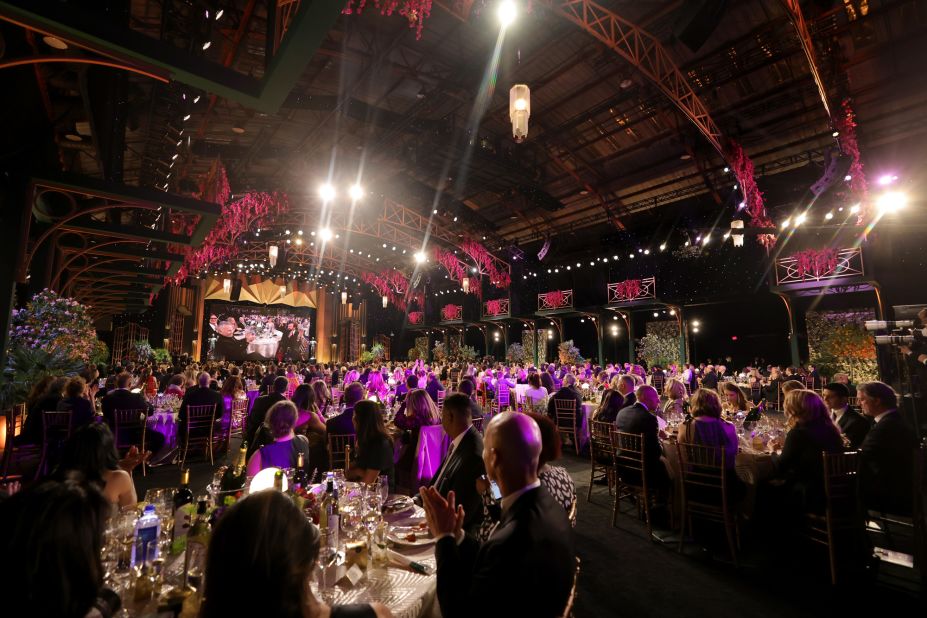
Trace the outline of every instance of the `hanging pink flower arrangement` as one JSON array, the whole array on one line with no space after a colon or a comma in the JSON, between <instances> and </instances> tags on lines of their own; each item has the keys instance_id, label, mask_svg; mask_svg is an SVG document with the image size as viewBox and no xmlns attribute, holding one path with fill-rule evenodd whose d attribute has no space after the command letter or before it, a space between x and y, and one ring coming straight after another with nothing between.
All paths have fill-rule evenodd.
<instances>
[{"instance_id":1,"label":"hanging pink flower arrangement","mask_svg":"<svg viewBox=\"0 0 927 618\"><path fill-rule=\"evenodd\" d=\"M448 304L443 307L441 311L442 319L445 320L457 320L461 319L462 312L462 308L460 305L452 304Z\"/></svg>"},{"instance_id":2,"label":"hanging pink flower arrangement","mask_svg":"<svg viewBox=\"0 0 927 618\"><path fill-rule=\"evenodd\" d=\"M429 17L432 9L432 0L374 0L374 4L381 14L389 16L396 12L408 20L409 28L416 28L416 40L421 38L425 19ZM346 15L361 14L366 6L368 0L348 0L342 13Z\"/></svg>"},{"instance_id":3,"label":"hanging pink flower arrangement","mask_svg":"<svg viewBox=\"0 0 927 618\"><path fill-rule=\"evenodd\" d=\"M421 311L413 311L408 313L408 319L409 323L415 325L421 325L424 321L424 313Z\"/></svg>"},{"instance_id":4,"label":"hanging pink flower arrangement","mask_svg":"<svg viewBox=\"0 0 927 618\"><path fill-rule=\"evenodd\" d=\"M797 252L790 257L795 261L796 267L799 277L804 278L807 274L817 279L832 273L837 269L839 250L832 248L818 250L812 249Z\"/></svg>"},{"instance_id":5,"label":"hanging pink flower arrangement","mask_svg":"<svg viewBox=\"0 0 927 618\"><path fill-rule=\"evenodd\" d=\"M750 227L767 228L773 228L774 224L767 215L762 194L757 187L755 180L753 163L743 149L737 142L730 140L726 157L738 181L745 203L745 211L750 215ZM757 240L768 250L775 245L776 239L775 234L759 234Z\"/></svg>"},{"instance_id":6,"label":"hanging pink flower arrangement","mask_svg":"<svg viewBox=\"0 0 927 618\"><path fill-rule=\"evenodd\" d=\"M502 314L506 312L502 299L494 299L486 301L486 314L490 316L497 316Z\"/></svg>"},{"instance_id":7,"label":"hanging pink flower arrangement","mask_svg":"<svg viewBox=\"0 0 927 618\"><path fill-rule=\"evenodd\" d=\"M625 300L629 301L637 299L640 296L642 287L641 280L637 279L633 279L617 283L615 289L614 293L617 300Z\"/></svg>"},{"instance_id":8,"label":"hanging pink flower arrangement","mask_svg":"<svg viewBox=\"0 0 927 618\"><path fill-rule=\"evenodd\" d=\"M851 158L851 164L848 171L850 177L849 188L853 200L858 202L860 206L857 217L857 224L861 224L865 219L868 208L868 185L860 158L860 154L856 131L855 115L847 98L842 103L842 115L835 119L834 127L838 134L837 139L842 152Z\"/></svg>"},{"instance_id":9,"label":"hanging pink flower arrangement","mask_svg":"<svg viewBox=\"0 0 927 618\"><path fill-rule=\"evenodd\" d=\"M484 246L477 242L469 239L461 242L461 249L476 262L480 269L481 273L486 274L489 278L492 285L500 289L508 289L511 283L511 276L508 267L489 252Z\"/></svg>"}]
</instances>

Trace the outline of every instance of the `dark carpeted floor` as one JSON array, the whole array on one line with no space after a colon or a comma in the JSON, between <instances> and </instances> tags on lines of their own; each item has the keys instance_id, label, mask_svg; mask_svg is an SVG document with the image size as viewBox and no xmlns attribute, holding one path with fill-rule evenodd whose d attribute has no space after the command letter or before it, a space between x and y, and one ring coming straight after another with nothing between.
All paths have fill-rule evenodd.
<instances>
[{"instance_id":1,"label":"dark carpeted floor","mask_svg":"<svg viewBox=\"0 0 927 618\"><path fill-rule=\"evenodd\" d=\"M910 570L881 566L875 581L867 581L831 588L825 549L813 548L799 559L785 556L774 565L768 558L776 553L760 532L745 536L740 567L735 570L721 547L716 557L689 542L683 554L677 553L677 542L665 543L648 541L645 524L632 515L620 515L617 527L611 527L611 500L606 487L595 486L591 502L586 502L589 474L588 459L569 453L561 462L575 479L578 501L576 547L582 563L574 614L579 618L614 616L699 616L748 618L783 617L859 616L868 611L911 612L910 616L925 615L913 587L916 574ZM177 486L180 471L174 465L151 470L147 477L136 476L140 500L147 488ZM191 462L191 488L199 494L212 478L212 468L208 462Z\"/></svg>"}]
</instances>

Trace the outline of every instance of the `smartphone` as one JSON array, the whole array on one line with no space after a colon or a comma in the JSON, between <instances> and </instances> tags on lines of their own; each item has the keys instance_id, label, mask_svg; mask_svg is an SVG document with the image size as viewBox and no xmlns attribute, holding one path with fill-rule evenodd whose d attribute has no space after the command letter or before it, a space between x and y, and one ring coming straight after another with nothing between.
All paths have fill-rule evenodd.
<instances>
[{"instance_id":1,"label":"smartphone","mask_svg":"<svg viewBox=\"0 0 927 618\"><path fill-rule=\"evenodd\" d=\"M495 481L490 481L490 488L491 494L494 500L501 500L502 496L501 492L498 486Z\"/></svg>"}]
</instances>

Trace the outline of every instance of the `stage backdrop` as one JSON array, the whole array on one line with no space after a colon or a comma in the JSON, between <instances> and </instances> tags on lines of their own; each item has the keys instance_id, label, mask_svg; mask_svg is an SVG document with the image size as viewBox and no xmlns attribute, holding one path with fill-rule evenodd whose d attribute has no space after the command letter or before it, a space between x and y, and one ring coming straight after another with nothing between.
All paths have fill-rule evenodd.
<instances>
[{"instance_id":1,"label":"stage backdrop","mask_svg":"<svg viewBox=\"0 0 927 618\"><path fill-rule=\"evenodd\" d=\"M316 312L315 308L269 307L261 305L215 301L207 301L205 306L203 332L207 359L239 361L247 360L262 361L286 361L309 360L315 358L315 324Z\"/></svg>"}]
</instances>

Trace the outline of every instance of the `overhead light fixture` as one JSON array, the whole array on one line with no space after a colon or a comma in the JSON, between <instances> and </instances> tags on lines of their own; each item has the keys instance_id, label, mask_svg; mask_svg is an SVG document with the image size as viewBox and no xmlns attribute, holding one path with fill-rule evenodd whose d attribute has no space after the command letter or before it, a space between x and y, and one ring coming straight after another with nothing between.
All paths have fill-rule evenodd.
<instances>
[{"instance_id":1,"label":"overhead light fixture","mask_svg":"<svg viewBox=\"0 0 927 618\"><path fill-rule=\"evenodd\" d=\"M854 205L850 208L850 213L854 214L858 213L860 209L860 205L858 204Z\"/></svg>"},{"instance_id":2,"label":"overhead light fixture","mask_svg":"<svg viewBox=\"0 0 927 618\"><path fill-rule=\"evenodd\" d=\"M190 119L191 118L191 114L187 114L183 117L183 121L186 121Z\"/></svg>"},{"instance_id":3,"label":"overhead light fixture","mask_svg":"<svg viewBox=\"0 0 927 618\"><path fill-rule=\"evenodd\" d=\"M66 140L73 142L82 142L83 138L79 135L74 133L66 133L64 136Z\"/></svg>"},{"instance_id":4,"label":"overhead light fixture","mask_svg":"<svg viewBox=\"0 0 927 618\"><path fill-rule=\"evenodd\" d=\"M358 184L353 184L349 189L349 196L352 201L357 201L363 198L365 193L362 187Z\"/></svg>"},{"instance_id":5,"label":"overhead light fixture","mask_svg":"<svg viewBox=\"0 0 927 618\"><path fill-rule=\"evenodd\" d=\"M794 224L796 227L804 223L806 219L806 215L803 213L798 215L795 219Z\"/></svg>"},{"instance_id":6,"label":"overhead light fixture","mask_svg":"<svg viewBox=\"0 0 927 618\"><path fill-rule=\"evenodd\" d=\"M733 233L733 245L736 247L744 247L744 234ZM733 220L731 223L732 230L742 230L744 227L744 220Z\"/></svg>"},{"instance_id":7,"label":"overhead light fixture","mask_svg":"<svg viewBox=\"0 0 927 618\"><path fill-rule=\"evenodd\" d=\"M730 168L727 166L726 165L723 169L724 173L728 173L730 172Z\"/></svg>"},{"instance_id":8,"label":"overhead light fixture","mask_svg":"<svg viewBox=\"0 0 927 618\"><path fill-rule=\"evenodd\" d=\"M232 132L236 134L243 134L246 132L245 128L236 125L231 128Z\"/></svg>"},{"instance_id":9,"label":"overhead light fixture","mask_svg":"<svg viewBox=\"0 0 927 618\"><path fill-rule=\"evenodd\" d=\"M888 214L896 212L902 209L907 205L908 199L904 193L896 191L890 191L878 197L876 204L881 214Z\"/></svg>"},{"instance_id":10,"label":"overhead light fixture","mask_svg":"<svg viewBox=\"0 0 927 618\"><path fill-rule=\"evenodd\" d=\"M517 7L512 0L502 0L497 9L497 16L503 29L511 25L515 20L517 16Z\"/></svg>"},{"instance_id":11,"label":"overhead light fixture","mask_svg":"<svg viewBox=\"0 0 927 618\"><path fill-rule=\"evenodd\" d=\"M426 261L426 257L424 253L420 251L416 252L414 256L415 262L420 264L425 262Z\"/></svg>"},{"instance_id":12,"label":"overhead light fixture","mask_svg":"<svg viewBox=\"0 0 927 618\"><path fill-rule=\"evenodd\" d=\"M268 258L271 268L275 268L279 254L279 250L278 246L274 245L270 245L268 248Z\"/></svg>"},{"instance_id":13,"label":"overhead light fixture","mask_svg":"<svg viewBox=\"0 0 927 618\"><path fill-rule=\"evenodd\" d=\"M229 294L231 289L231 280L227 278L226 277L223 281L223 289L224 293Z\"/></svg>"},{"instance_id":14,"label":"overhead light fixture","mask_svg":"<svg viewBox=\"0 0 927 618\"><path fill-rule=\"evenodd\" d=\"M202 46L202 50L208 50L211 45L211 41L206 41Z\"/></svg>"},{"instance_id":15,"label":"overhead light fixture","mask_svg":"<svg viewBox=\"0 0 927 618\"><path fill-rule=\"evenodd\" d=\"M878 178L878 184L882 186L887 186L891 184L898 179L898 176L890 174L884 174Z\"/></svg>"},{"instance_id":16,"label":"overhead light fixture","mask_svg":"<svg viewBox=\"0 0 927 618\"><path fill-rule=\"evenodd\" d=\"M385 295L383 295L382 298L382 306L384 309L387 308L388 304L388 297Z\"/></svg>"},{"instance_id":17,"label":"overhead light fixture","mask_svg":"<svg viewBox=\"0 0 927 618\"><path fill-rule=\"evenodd\" d=\"M44 36L42 39L45 44L54 49L60 50L64 50L68 49L68 44L63 40L53 36Z\"/></svg>"},{"instance_id":18,"label":"overhead light fixture","mask_svg":"<svg viewBox=\"0 0 927 618\"><path fill-rule=\"evenodd\" d=\"M784 229L790 226L791 224L791 218L787 218L782 222L781 227Z\"/></svg>"},{"instance_id":19,"label":"overhead light fixture","mask_svg":"<svg viewBox=\"0 0 927 618\"><path fill-rule=\"evenodd\" d=\"M513 136L516 142L520 143L524 141L528 134L528 121L530 117L530 90L528 86L524 84L516 84L510 90L510 120L512 124L512 128Z\"/></svg>"},{"instance_id":20,"label":"overhead light fixture","mask_svg":"<svg viewBox=\"0 0 927 618\"><path fill-rule=\"evenodd\" d=\"M844 176L844 181L848 182L852 180L852 176L848 174Z\"/></svg>"},{"instance_id":21,"label":"overhead light fixture","mask_svg":"<svg viewBox=\"0 0 927 618\"><path fill-rule=\"evenodd\" d=\"M627 89L633 86L634 82L629 78L625 78L620 81L619 86L622 89Z\"/></svg>"},{"instance_id":22,"label":"overhead light fixture","mask_svg":"<svg viewBox=\"0 0 927 618\"><path fill-rule=\"evenodd\" d=\"M319 187L319 194L323 201L327 202L332 200L336 197L336 192L334 186L329 183L325 183Z\"/></svg>"},{"instance_id":23,"label":"overhead light fixture","mask_svg":"<svg viewBox=\"0 0 927 618\"><path fill-rule=\"evenodd\" d=\"M824 219L827 220L831 220L833 217L834 216L832 212L829 212L825 214Z\"/></svg>"},{"instance_id":24,"label":"overhead light fixture","mask_svg":"<svg viewBox=\"0 0 927 618\"><path fill-rule=\"evenodd\" d=\"M215 20L218 21L222 17L224 13L224 9L222 9L220 8L217 12L215 16Z\"/></svg>"}]
</instances>

